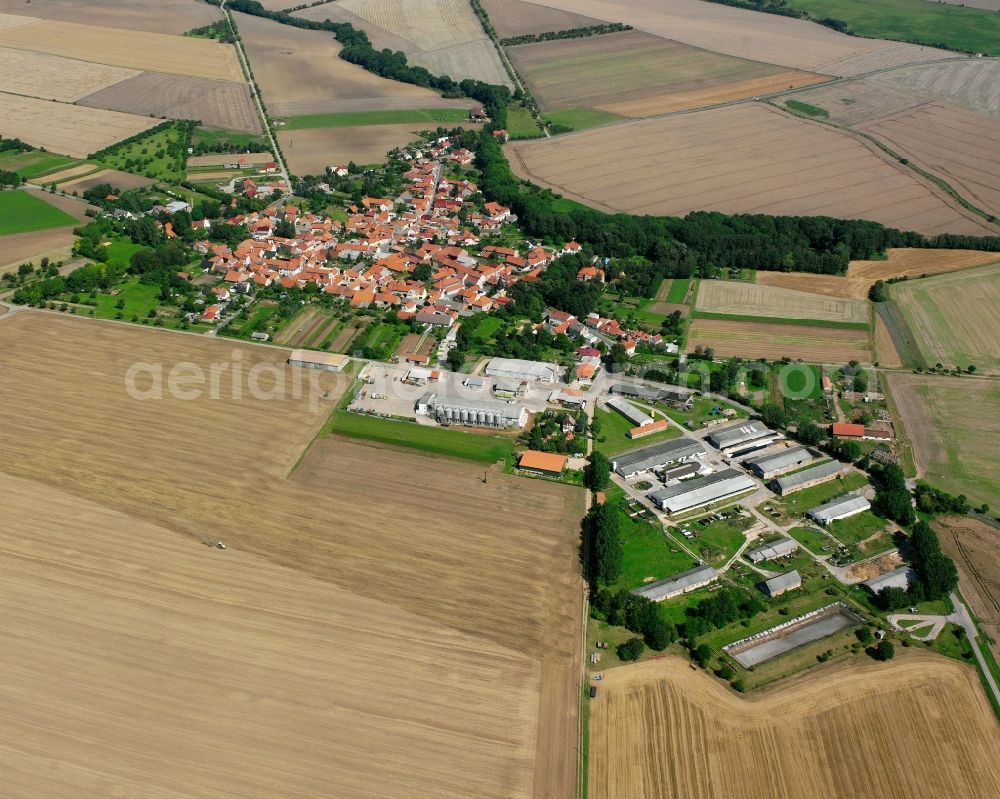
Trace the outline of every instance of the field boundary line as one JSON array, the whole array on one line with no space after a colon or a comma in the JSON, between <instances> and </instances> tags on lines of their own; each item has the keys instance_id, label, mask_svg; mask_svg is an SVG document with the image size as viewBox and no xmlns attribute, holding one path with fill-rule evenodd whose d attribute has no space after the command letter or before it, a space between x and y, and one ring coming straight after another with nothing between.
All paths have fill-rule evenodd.
<instances>
[{"instance_id":1,"label":"field boundary line","mask_svg":"<svg viewBox=\"0 0 1000 799\"><path fill-rule=\"evenodd\" d=\"M799 319L784 317L776 317L730 314L702 311L692 309L689 318L721 321L754 322L766 324L779 324L804 327L820 327L864 331L870 331L870 324L863 322L847 322L832 320Z\"/></svg>"}]
</instances>

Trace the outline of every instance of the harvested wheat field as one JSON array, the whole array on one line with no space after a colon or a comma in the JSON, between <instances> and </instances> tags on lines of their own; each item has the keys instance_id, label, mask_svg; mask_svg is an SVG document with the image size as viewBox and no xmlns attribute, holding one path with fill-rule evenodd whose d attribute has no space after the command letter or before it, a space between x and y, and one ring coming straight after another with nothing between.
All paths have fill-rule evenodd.
<instances>
[{"instance_id":1,"label":"harvested wheat field","mask_svg":"<svg viewBox=\"0 0 1000 799\"><path fill-rule=\"evenodd\" d=\"M242 82L243 76L234 47L211 40L66 22L37 21L32 24L9 29L0 29L0 47L7 47L133 69Z\"/></svg>"},{"instance_id":2,"label":"harvested wheat field","mask_svg":"<svg viewBox=\"0 0 1000 799\"><path fill-rule=\"evenodd\" d=\"M543 111L582 107L593 107L628 116L649 116L671 110L672 94L687 93L680 103L691 103L693 95L713 89L726 95L729 84L744 83L737 95L744 98L750 82L763 81L764 86L778 74L783 75L775 89L827 80L826 76L790 73L782 67L722 55L634 30L592 37L532 43L506 48L520 76L525 79Z\"/></svg>"},{"instance_id":3,"label":"harvested wheat field","mask_svg":"<svg viewBox=\"0 0 1000 799\"><path fill-rule=\"evenodd\" d=\"M787 357L813 363L845 363L852 360L868 363L871 359L867 332L863 330L819 327L795 324L756 323L740 321L697 319L690 324L687 342L688 351L693 351L697 345L714 349L716 357L737 356L748 359L764 358L774 360Z\"/></svg>"},{"instance_id":4,"label":"harvested wheat field","mask_svg":"<svg viewBox=\"0 0 1000 799\"><path fill-rule=\"evenodd\" d=\"M203 155L189 157L187 163L188 167L218 166L243 160L255 165L261 165L274 160L274 156L268 152L258 152L254 153L241 153L237 154L223 153L210 153Z\"/></svg>"},{"instance_id":5,"label":"harvested wheat field","mask_svg":"<svg viewBox=\"0 0 1000 799\"><path fill-rule=\"evenodd\" d=\"M1000 118L989 116L938 104L931 104L862 125L861 129L867 131L918 166L945 180L958 193L973 204L993 216L1000 216Z\"/></svg>"},{"instance_id":6,"label":"harvested wheat field","mask_svg":"<svg viewBox=\"0 0 1000 799\"><path fill-rule=\"evenodd\" d=\"M864 141L821 124L792 117L782 111L756 102L664 118L629 122L537 141L511 143L507 148L514 172L577 200L608 210L647 214L684 215L695 210L784 215L827 215L839 218L870 219L894 227L931 234L943 232L982 235L994 232L983 219L957 205L944 193Z\"/></svg>"},{"instance_id":7,"label":"harvested wheat field","mask_svg":"<svg viewBox=\"0 0 1000 799\"><path fill-rule=\"evenodd\" d=\"M1 533L10 645L0 657L10 689L0 693L7 781L22 796L81 796L112 783L153 795L273 797L276 784L284 796L574 797L582 598L575 553L583 493L568 486L523 480L444 459L329 439L317 440L290 481L286 477L320 427L349 378L286 367L286 351L28 311L0 320L0 370L13 378L0 384L0 425L33 423L38 435L6 445L2 476L7 520ZM132 399L122 380L133 363L227 365L215 396ZM227 425L236 413L246 426L221 452L196 443ZM356 495L370 493L372 473L393 489L376 502L357 504ZM296 400L288 382L296 379L319 390ZM233 366L241 368L239 400L231 391ZM135 382L139 390L153 388L148 372ZM181 388L193 389L188 365ZM202 544L224 540L225 552Z\"/></svg>"},{"instance_id":8,"label":"harvested wheat field","mask_svg":"<svg viewBox=\"0 0 1000 799\"><path fill-rule=\"evenodd\" d=\"M908 652L887 664L851 662L817 669L749 700L724 689L716 680L677 657L667 657L604 672L598 697L591 701L590 796L594 799L695 799L738 796L754 799L851 799L864 796L905 799L947 796L987 799L1000 793L1000 730L973 668L930 654Z\"/></svg>"},{"instance_id":9,"label":"harvested wheat field","mask_svg":"<svg viewBox=\"0 0 1000 799\"><path fill-rule=\"evenodd\" d=\"M431 90L382 78L337 57L341 48L330 33L298 29L258 17L233 13L269 115L279 117L329 112L407 109L414 108L469 107L468 101L446 100Z\"/></svg>"},{"instance_id":10,"label":"harvested wheat field","mask_svg":"<svg viewBox=\"0 0 1000 799\"><path fill-rule=\"evenodd\" d=\"M0 47L0 84L6 92L65 102L73 102L87 95L138 75L138 71L27 51Z\"/></svg>"},{"instance_id":11,"label":"harvested wheat field","mask_svg":"<svg viewBox=\"0 0 1000 799\"><path fill-rule=\"evenodd\" d=\"M278 132L278 141L291 172L297 175L322 174L328 165L353 161L359 164L372 164L384 162L387 150L404 146L419 138L420 123L398 124L357 126L353 127L305 129Z\"/></svg>"},{"instance_id":12,"label":"harvested wheat field","mask_svg":"<svg viewBox=\"0 0 1000 799\"><path fill-rule=\"evenodd\" d=\"M924 361L929 364L941 363L950 367L958 366L964 370L971 363L979 373L1000 373L1000 283L1000 263L992 265L934 277L895 284L890 289L890 296L902 313L909 328L913 333Z\"/></svg>"},{"instance_id":13,"label":"harvested wheat field","mask_svg":"<svg viewBox=\"0 0 1000 799\"><path fill-rule=\"evenodd\" d=\"M949 516L935 518L931 524L937 533L943 549L955 562L959 572L961 595L969 602L985 633L993 639L991 644L981 637L980 641L990 646L995 658L1000 660L1000 528L969 516Z\"/></svg>"},{"instance_id":14,"label":"harvested wheat field","mask_svg":"<svg viewBox=\"0 0 1000 799\"><path fill-rule=\"evenodd\" d=\"M248 84L147 72L81 98L77 101L82 105L138 114L181 119L194 119L209 127L218 127L260 134L262 130Z\"/></svg>"},{"instance_id":15,"label":"harvested wheat field","mask_svg":"<svg viewBox=\"0 0 1000 799\"><path fill-rule=\"evenodd\" d=\"M78 163L71 167L47 174L43 177L46 184L53 183L59 184L70 179L86 175L91 174L101 169L100 165L89 162Z\"/></svg>"},{"instance_id":16,"label":"harvested wheat field","mask_svg":"<svg viewBox=\"0 0 1000 799\"><path fill-rule=\"evenodd\" d=\"M521 0L482 0L482 4L488 15L491 23L501 38L566 30L601 24L599 20L569 11L565 11Z\"/></svg>"},{"instance_id":17,"label":"harvested wheat field","mask_svg":"<svg viewBox=\"0 0 1000 799\"><path fill-rule=\"evenodd\" d=\"M695 308L699 311L724 314L844 322L866 324L871 320L868 301L832 298L827 296L743 282L718 280L702 280L699 284Z\"/></svg>"},{"instance_id":18,"label":"harvested wheat field","mask_svg":"<svg viewBox=\"0 0 1000 799\"><path fill-rule=\"evenodd\" d=\"M981 113L1000 115L1000 59L966 59L962 60L910 66L873 76L870 80L931 100L947 102Z\"/></svg>"},{"instance_id":19,"label":"harvested wheat field","mask_svg":"<svg viewBox=\"0 0 1000 799\"><path fill-rule=\"evenodd\" d=\"M902 368L902 360L887 324L880 314L876 314L876 318L874 334L875 361L883 368Z\"/></svg>"},{"instance_id":20,"label":"harvested wheat field","mask_svg":"<svg viewBox=\"0 0 1000 799\"><path fill-rule=\"evenodd\" d=\"M38 263L42 257L49 257L52 261L63 260L69 257L74 240L73 227L60 228L8 235L0 238L0 274L15 271L20 264L28 262Z\"/></svg>"},{"instance_id":21,"label":"harvested wheat field","mask_svg":"<svg viewBox=\"0 0 1000 799\"><path fill-rule=\"evenodd\" d=\"M851 127L917 108L928 103L928 99L912 91L900 88L868 78L861 78L817 87L775 99L777 103L784 105L789 100L809 104L828 113L827 121L847 127Z\"/></svg>"},{"instance_id":22,"label":"harvested wheat field","mask_svg":"<svg viewBox=\"0 0 1000 799\"><path fill-rule=\"evenodd\" d=\"M985 378L932 376L888 371L884 378L897 419L896 432L909 442L918 474L936 487L954 494L964 494L977 504L984 502L1000 508L1000 478L996 466L996 456L1000 449L1000 386L997 381Z\"/></svg>"},{"instance_id":23,"label":"harvested wheat field","mask_svg":"<svg viewBox=\"0 0 1000 799\"><path fill-rule=\"evenodd\" d=\"M407 0L338 0L337 5L365 20L364 29L374 26L409 43L403 49L411 63L428 68L432 73L449 75L456 79L472 78L495 84L510 85L509 78L495 49L485 33L468 0L423 0L419 4Z\"/></svg>"},{"instance_id":24,"label":"harvested wheat field","mask_svg":"<svg viewBox=\"0 0 1000 799\"><path fill-rule=\"evenodd\" d=\"M222 13L215 7L199 0L99 0L34 0L28 3L23 0L0 0L0 13L18 14L33 18L74 23L82 20L91 25L168 34L181 34L193 28L203 26L222 18Z\"/></svg>"},{"instance_id":25,"label":"harvested wheat field","mask_svg":"<svg viewBox=\"0 0 1000 799\"><path fill-rule=\"evenodd\" d=\"M759 271L757 275L757 284L807 291L837 297L866 299L871 285L878 279L886 280L893 277L918 277L952 272L997 262L1000 258L997 254L983 251L899 248L888 250L888 259L872 261L851 261L846 276L815 275L802 273L787 273Z\"/></svg>"},{"instance_id":26,"label":"harvested wheat field","mask_svg":"<svg viewBox=\"0 0 1000 799\"><path fill-rule=\"evenodd\" d=\"M82 107L10 94L0 93L0 117L3 121L3 135L9 138L19 138L35 146L56 153L83 158L94 152L156 125L158 120L129 114Z\"/></svg>"},{"instance_id":27,"label":"harvested wheat field","mask_svg":"<svg viewBox=\"0 0 1000 799\"><path fill-rule=\"evenodd\" d=\"M112 169L104 169L82 176L73 178L60 184L58 188L62 191L71 192L75 191L80 194L98 185L107 184L119 191L124 191L150 185L155 182L153 179L143 176Z\"/></svg>"},{"instance_id":28,"label":"harvested wheat field","mask_svg":"<svg viewBox=\"0 0 1000 799\"><path fill-rule=\"evenodd\" d=\"M595 17L603 21L627 23L640 30L723 54L803 70L835 75L849 75L894 65L943 57L954 57L954 53L921 46L848 36L812 22L695 0L536 0L536 4Z\"/></svg>"}]
</instances>

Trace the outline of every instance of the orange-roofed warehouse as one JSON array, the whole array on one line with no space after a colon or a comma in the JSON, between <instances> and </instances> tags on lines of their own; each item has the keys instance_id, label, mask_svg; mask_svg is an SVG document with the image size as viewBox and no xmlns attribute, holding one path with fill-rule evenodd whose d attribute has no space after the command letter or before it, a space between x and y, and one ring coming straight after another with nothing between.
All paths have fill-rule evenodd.
<instances>
[{"instance_id":1,"label":"orange-roofed warehouse","mask_svg":"<svg viewBox=\"0 0 1000 799\"><path fill-rule=\"evenodd\" d=\"M865 434L865 428L863 424L849 423L838 423L832 424L832 433L834 437L849 438L864 438Z\"/></svg>"},{"instance_id":2,"label":"orange-roofed warehouse","mask_svg":"<svg viewBox=\"0 0 1000 799\"><path fill-rule=\"evenodd\" d=\"M566 456L532 450L528 450L521 455L518 464L518 468L547 475L561 475L565 468L568 460Z\"/></svg>"}]
</instances>

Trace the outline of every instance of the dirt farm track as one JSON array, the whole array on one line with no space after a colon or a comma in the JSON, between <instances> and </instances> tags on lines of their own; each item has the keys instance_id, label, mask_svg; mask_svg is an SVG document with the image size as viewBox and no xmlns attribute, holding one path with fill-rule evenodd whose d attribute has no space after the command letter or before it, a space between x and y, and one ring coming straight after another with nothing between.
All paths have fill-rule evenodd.
<instances>
[{"instance_id":1,"label":"dirt farm track","mask_svg":"<svg viewBox=\"0 0 1000 799\"><path fill-rule=\"evenodd\" d=\"M906 652L888 664L850 662L819 668L747 700L680 658L668 657L607 671L591 707L590 798L595 799L719 799L738 796L750 799L854 799L862 797L934 799L941 796L986 799L1000 795L1000 730L973 668L933 655Z\"/></svg>"},{"instance_id":2,"label":"dirt farm track","mask_svg":"<svg viewBox=\"0 0 1000 799\"><path fill-rule=\"evenodd\" d=\"M4 585L0 747L5 797L24 799L102 796L197 797L203 799L482 797L575 797L582 603L575 553L583 496L579 489L488 472L459 462L332 439L317 440L291 479L287 478L345 385L330 374L318 375L318 404L292 396L288 351L23 310L0 320L0 416L5 430L30 424L37 434L6 441L0 483L5 508L0 533L0 578ZM136 361L151 364L241 365L238 400L225 376L216 395L137 400L126 391L125 374ZM244 423L219 448L204 445L221 431L230 431L234 412ZM151 391L154 379L146 371L135 387ZM267 398L251 394L251 368ZM204 544L224 540L225 552Z\"/></svg>"}]
</instances>

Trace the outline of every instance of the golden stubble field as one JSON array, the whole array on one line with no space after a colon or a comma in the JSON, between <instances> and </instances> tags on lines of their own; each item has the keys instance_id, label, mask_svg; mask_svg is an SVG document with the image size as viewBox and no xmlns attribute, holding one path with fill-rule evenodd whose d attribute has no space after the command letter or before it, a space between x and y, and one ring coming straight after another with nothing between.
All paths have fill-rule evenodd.
<instances>
[{"instance_id":1,"label":"golden stubble field","mask_svg":"<svg viewBox=\"0 0 1000 799\"><path fill-rule=\"evenodd\" d=\"M222 18L222 13L218 8L199 0L99 0L39 0L29 3L24 0L0 0L0 13L22 15L29 17L74 23L86 20L87 24L169 34L180 34Z\"/></svg>"},{"instance_id":2,"label":"golden stubble field","mask_svg":"<svg viewBox=\"0 0 1000 799\"><path fill-rule=\"evenodd\" d=\"M888 158L872 144L848 134L759 103L747 103L668 117L622 123L538 141L517 142L506 146L515 173L603 210L680 216L695 210L784 215L822 215L853 219L870 219L893 227L930 234L948 232L983 236L994 232L984 220L954 203L944 192Z\"/></svg>"},{"instance_id":3,"label":"golden stubble field","mask_svg":"<svg viewBox=\"0 0 1000 799\"><path fill-rule=\"evenodd\" d=\"M140 73L134 70L3 47L0 51L0 84L6 92L65 102L73 102L87 95L133 77Z\"/></svg>"},{"instance_id":4,"label":"golden stubble field","mask_svg":"<svg viewBox=\"0 0 1000 799\"><path fill-rule=\"evenodd\" d=\"M997 254L983 251L898 248L888 250L888 256L885 260L853 261L849 264L847 276L840 276L758 271L757 284L805 291L837 297L867 299L869 289L875 281L898 277L917 277L949 273L997 262L1000 258Z\"/></svg>"},{"instance_id":5,"label":"golden stubble field","mask_svg":"<svg viewBox=\"0 0 1000 799\"><path fill-rule=\"evenodd\" d=\"M783 358L801 359L810 363L843 363L853 360L867 363L871 361L868 334L865 330L845 329L803 325L712 319L696 319L690 324L687 346L689 353L699 345L714 350L716 357L729 357L734 356L750 359L766 358L772 360Z\"/></svg>"},{"instance_id":6,"label":"golden stubble field","mask_svg":"<svg viewBox=\"0 0 1000 799\"><path fill-rule=\"evenodd\" d=\"M304 399L251 399L248 373L255 364L266 364L262 390L297 372L283 365L288 352L26 311L0 320L0 399L0 422L7 430L30 425L34 434L6 442L2 467L7 522L1 535L8 597L5 630L17 641L0 655L10 690L0 689L6 749L21 796L74 796L140 790L147 796L274 797L345 796L574 796L582 598L575 551L583 493L567 487L504 476L459 463L337 440L317 441L291 480L286 479L344 385L328 373L318 378L329 395L314 413ZM242 365L242 399L233 399L222 371L220 400L132 399L122 378L135 362ZM221 538L225 552L202 545Z\"/></svg>"},{"instance_id":7,"label":"golden stubble field","mask_svg":"<svg viewBox=\"0 0 1000 799\"><path fill-rule=\"evenodd\" d=\"M695 308L700 311L736 315L831 321L867 324L870 318L869 302L862 300L845 299L745 282L717 280L704 280L699 283Z\"/></svg>"},{"instance_id":8,"label":"golden stubble field","mask_svg":"<svg viewBox=\"0 0 1000 799\"><path fill-rule=\"evenodd\" d=\"M606 671L597 697L591 703L590 796L594 799L711 799L738 796L750 799L850 799L879 796L888 799L932 799L942 796L987 799L1000 794L1000 730L973 668L929 654L907 652L887 664L853 662L821 668L746 700L678 657L669 657Z\"/></svg>"},{"instance_id":9,"label":"golden stubble field","mask_svg":"<svg viewBox=\"0 0 1000 799\"><path fill-rule=\"evenodd\" d=\"M326 166L354 161L359 164L381 163L390 149L404 146L420 138L419 131L432 123L410 123L300 129L278 132L278 140L290 170L296 175L323 174Z\"/></svg>"},{"instance_id":10,"label":"golden stubble field","mask_svg":"<svg viewBox=\"0 0 1000 799\"><path fill-rule=\"evenodd\" d=\"M81 158L158 124L159 120L141 116L78 106L0 92L0 118L3 122L3 135L10 138L20 138L48 151Z\"/></svg>"},{"instance_id":11,"label":"golden stubble field","mask_svg":"<svg viewBox=\"0 0 1000 799\"><path fill-rule=\"evenodd\" d=\"M74 22L32 20L32 23L9 28L0 27L0 46L132 69L154 71L239 82L244 80L234 47L206 39L169 35L163 33L121 29Z\"/></svg>"}]
</instances>

